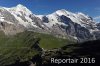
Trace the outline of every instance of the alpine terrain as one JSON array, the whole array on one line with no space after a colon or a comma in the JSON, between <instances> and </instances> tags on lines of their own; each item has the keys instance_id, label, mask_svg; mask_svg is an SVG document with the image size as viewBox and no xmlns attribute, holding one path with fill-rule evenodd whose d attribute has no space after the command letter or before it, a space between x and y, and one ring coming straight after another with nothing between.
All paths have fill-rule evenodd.
<instances>
[{"instance_id":1,"label":"alpine terrain","mask_svg":"<svg viewBox=\"0 0 100 66\"><path fill-rule=\"evenodd\" d=\"M100 54L99 48L100 38L100 23L95 22L92 17L91 17L80 12L76 13L73 13L68 11L64 9L58 10L50 14L46 15L37 15L33 13L27 8L24 6L20 4L18 5L10 8L4 7L0 7L0 66L41 66L41 65L45 66L46 63L48 66L50 59L50 58L54 57L57 58L62 57L60 58L66 57L64 58L73 57L71 58L76 57L78 58L83 57L97 57L99 60ZM99 43L96 43L97 42Z\"/></svg>"},{"instance_id":2,"label":"alpine terrain","mask_svg":"<svg viewBox=\"0 0 100 66\"><path fill-rule=\"evenodd\" d=\"M28 9L24 6L20 4L15 7L8 8L4 7L0 7L0 30L4 32L7 35L13 35L17 33L25 31L25 30L37 32L41 33L50 34L60 38L64 38L73 39L71 40L81 42L85 41L99 39L100 29L99 23L98 25L93 19L91 19L93 18L80 12L78 13L73 13L68 11L64 9L59 10L51 14L45 15L36 15L34 14Z\"/></svg>"}]
</instances>

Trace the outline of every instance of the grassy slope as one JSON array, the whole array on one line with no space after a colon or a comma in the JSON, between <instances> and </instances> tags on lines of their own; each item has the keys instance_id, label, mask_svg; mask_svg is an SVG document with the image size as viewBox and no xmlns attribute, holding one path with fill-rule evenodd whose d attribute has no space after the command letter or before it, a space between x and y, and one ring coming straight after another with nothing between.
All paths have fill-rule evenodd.
<instances>
[{"instance_id":1,"label":"grassy slope","mask_svg":"<svg viewBox=\"0 0 100 66\"><path fill-rule=\"evenodd\" d=\"M82 65L85 64L90 64L88 65L93 64L97 63L95 64L100 64L100 40L96 40L92 41L88 41L86 42L73 44L67 45L63 47L58 51L54 50L56 51L47 51L45 52L45 56L43 58L43 64L45 64L41 66L53 66L53 63L52 65L51 62L51 58L59 58L57 59L61 58L59 59L69 58L76 59L74 58L80 59L80 58L84 58L84 62L83 60L84 64L83 62ZM72 66L74 65L69 63L69 65L67 62L66 66ZM89 61L89 57L90 58L90 62L88 62L86 62L86 59L88 59L88 61ZM54 64L54 66L64 66L59 64L60 65L58 65ZM80 64L78 65L77 63L76 65L73 66L81 66ZM79 60L78 63L81 63L79 62L82 60ZM91 59L94 58L95 58L95 60ZM94 62L96 63L92 63L93 62ZM95 66L97 65L92 65Z\"/></svg>"},{"instance_id":2,"label":"grassy slope","mask_svg":"<svg viewBox=\"0 0 100 66\"><path fill-rule=\"evenodd\" d=\"M34 46L32 49L32 47L35 43L35 42L39 41L39 37L41 39L40 42L40 47L46 49L60 48L61 47L69 43L71 43L69 40L65 39L58 38L51 36L53 35L43 34L30 32L26 32L20 33L14 36L5 36L3 32L0 32L0 65L4 66L3 65L3 64L6 65L6 64L10 64L15 63L16 60L20 60L22 62L26 61L30 59L35 55L39 53L38 52L37 50L34 50Z\"/></svg>"},{"instance_id":3,"label":"grassy slope","mask_svg":"<svg viewBox=\"0 0 100 66\"><path fill-rule=\"evenodd\" d=\"M51 35L45 34L35 33L35 36L39 37L40 39L41 37L40 43L40 47L45 48L43 49L48 49L59 48L68 44L73 43L67 39L58 38Z\"/></svg>"},{"instance_id":4,"label":"grassy slope","mask_svg":"<svg viewBox=\"0 0 100 66\"><path fill-rule=\"evenodd\" d=\"M6 36L1 32L0 33L0 66L2 65L3 66L3 65L15 63L16 60L20 60L21 62L26 61L30 59L39 52L35 51L37 50L32 50L35 48L31 48L35 43L36 42L39 40L36 38L35 39L33 33L29 32L26 32L20 33L17 35L8 37Z\"/></svg>"}]
</instances>

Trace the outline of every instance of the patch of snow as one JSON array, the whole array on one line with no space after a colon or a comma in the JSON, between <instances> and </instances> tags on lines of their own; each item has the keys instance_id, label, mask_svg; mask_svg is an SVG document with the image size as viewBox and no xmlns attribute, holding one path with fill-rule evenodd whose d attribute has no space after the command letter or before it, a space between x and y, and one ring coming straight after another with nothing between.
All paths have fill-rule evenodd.
<instances>
[{"instance_id":1,"label":"patch of snow","mask_svg":"<svg viewBox=\"0 0 100 66\"><path fill-rule=\"evenodd\" d=\"M54 25L51 23L45 23L43 24L50 28Z\"/></svg>"},{"instance_id":2,"label":"patch of snow","mask_svg":"<svg viewBox=\"0 0 100 66\"><path fill-rule=\"evenodd\" d=\"M14 17L20 22L18 23L26 27L28 26L28 23L23 21L22 19L13 13L11 13L15 16Z\"/></svg>"},{"instance_id":3,"label":"patch of snow","mask_svg":"<svg viewBox=\"0 0 100 66\"><path fill-rule=\"evenodd\" d=\"M21 18L16 15L17 14L12 13L14 16L19 22L19 24L20 24L27 28L29 25L34 27L38 27L34 24L36 22L32 22L32 21L29 17L25 16L25 17L28 21L29 22L24 22Z\"/></svg>"},{"instance_id":4,"label":"patch of snow","mask_svg":"<svg viewBox=\"0 0 100 66\"><path fill-rule=\"evenodd\" d=\"M4 22L2 21L4 21L4 17L0 17L0 21Z\"/></svg>"},{"instance_id":5,"label":"patch of snow","mask_svg":"<svg viewBox=\"0 0 100 66\"><path fill-rule=\"evenodd\" d=\"M78 39L75 35L73 38L77 40L78 40Z\"/></svg>"},{"instance_id":6,"label":"patch of snow","mask_svg":"<svg viewBox=\"0 0 100 66\"><path fill-rule=\"evenodd\" d=\"M44 15L36 15L36 17L40 18L42 21L42 19Z\"/></svg>"},{"instance_id":7,"label":"patch of snow","mask_svg":"<svg viewBox=\"0 0 100 66\"><path fill-rule=\"evenodd\" d=\"M27 16L24 17L29 21L27 22L32 22L32 19Z\"/></svg>"},{"instance_id":8,"label":"patch of snow","mask_svg":"<svg viewBox=\"0 0 100 66\"><path fill-rule=\"evenodd\" d=\"M89 16L84 14L80 12L78 12L77 16L80 18L84 18L89 19Z\"/></svg>"}]
</instances>

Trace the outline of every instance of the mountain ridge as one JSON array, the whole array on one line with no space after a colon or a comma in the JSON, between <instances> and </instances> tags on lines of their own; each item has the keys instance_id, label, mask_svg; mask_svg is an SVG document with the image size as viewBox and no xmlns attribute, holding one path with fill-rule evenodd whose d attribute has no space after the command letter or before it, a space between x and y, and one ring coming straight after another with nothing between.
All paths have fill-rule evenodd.
<instances>
[{"instance_id":1,"label":"mountain ridge","mask_svg":"<svg viewBox=\"0 0 100 66\"><path fill-rule=\"evenodd\" d=\"M32 31L36 32L49 34L62 38L66 38L66 37L72 40L77 40L75 41L81 42L90 40L94 40L99 39L95 36L98 36L97 33L100 33L100 31L99 27L96 22L95 23L93 19L91 18L93 17L91 17L80 12L81 13L74 13L67 11L64 9L58 10L55 12L51 14L45 15L36 15L34 14L26 7L20 4L15 7L8 8L4 7L0 8L0 30L2 30L6 33L5 34L9 35L14 33L14 34L21 32L25 30ZM9 26L11 27L5 27L8 26ZM12 31L13 33L11 33ZM6 24L7 22L7 25ZM12 25L12 28L11 26ZM8 29L5 29L6 28Z\"/></svg>"}]
</instances>

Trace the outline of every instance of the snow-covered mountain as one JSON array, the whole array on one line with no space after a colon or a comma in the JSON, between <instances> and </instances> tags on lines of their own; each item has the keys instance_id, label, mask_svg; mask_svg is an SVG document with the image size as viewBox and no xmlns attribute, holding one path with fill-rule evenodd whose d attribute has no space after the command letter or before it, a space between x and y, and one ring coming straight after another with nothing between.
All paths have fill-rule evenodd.
<instances>
[{"instance_id":1,"label":"snow-covered mountain","mask_svg":"<svg viewBox=\"0 0 100 66\"><path fill-rule=\"evenodd\" d=\"M66 38L75 40L82 41L93 40L98 39L100 32L100 25L93 21L92 17L91 17L80 12L81 13L73 13L68 11L64 9L59 10L51 14L45 15L36 15L34 14L28 9L24 6L20 4L15 7L8 8L4 7L0 7L0 30L5 32L5 34L10 35L11 35L27 30L29 30L37 32L51 34L58 37L62 38ZM97 34L98 32L98 36Z\"/></svg>"}]
</instances>

